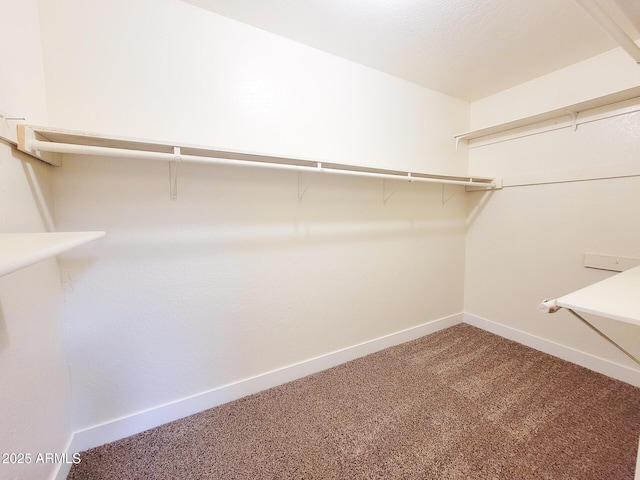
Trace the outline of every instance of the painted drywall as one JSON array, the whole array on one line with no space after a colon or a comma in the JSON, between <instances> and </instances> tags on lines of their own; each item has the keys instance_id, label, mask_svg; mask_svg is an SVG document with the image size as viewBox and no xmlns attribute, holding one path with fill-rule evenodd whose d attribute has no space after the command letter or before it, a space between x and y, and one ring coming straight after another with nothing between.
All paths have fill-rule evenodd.
<instances>
[{"instance_id":1,"label":"painted drywall","mask_svg":"<svg viewBox=\"0 0 640 480\"><path fill-rule=\"evenodd\" d=\"M161 163L68 156L54 175L56 222L59 229L106 229L106 239L61 259L76 429L80 430L454 314L462 312L465 223L465 200L461 188L387 182L368 178L299 175L289 172L180 164L177 202L169 199L169 166ZM47 89L51 125L324 159L346 163L456 174L466 170L466 152L453 150L453 134L468 127L468 104L216 15L177 0L93 2L68 0L40 3Z\"/></svg>"},{"instance_id":2,"label":"painted drywall","mask_svg":"<svg viewBox=\"0 0 640 480\"><path fill-rule=\"evenodd\" d=\"M57 469L58 463L39 461L38 454L65 452L72 435L70 416L70 386L63 343L62 292L59 267L53 258L0 278L0 403L0 451L3 455L0 464L0 479L49 479ZM0 29L7 40L0 45L0 64L3 70L0 85L0 111L9 116L24 116L40 123L46 122L45 86L41 52L37 5L35 1L21 1L1 0ZM49 167L16 151L10 144L0 141L0 233L49 231L53 226L51 177Z\"/></svg>"},{"instance_id":3,"label":"painted drywall","mask_svg":"<svg viewBox=\"0 0 640 480\"><path fill-rule=\"evenodd\" d=\"M631 177L556 184L511 187L491 194L474 193L468 196L469 206L465 282L465 311L569 347L637 369L629 359L565 311L550 315L539 314L535 308L544 298L555 298L607 277L614 273L583 268L584 253L640 257L640 177ZM581 125L575 132L571 128L520 137L497 143L478 144L469 149L470 170L508 177L531 174L543 175L556 171L575 171L582 167L598 167L602 171L625 165L638 165L640 158L640 112L629 112ZM567 104L611 93L612 83L603 80L600 68L603 57L568 68L472 105L472 118L487 118L491 116L511 117L514 110L527 110L534 113L536 104L546 98L566 99ZM638 356L639 328L592 316L592 321L623 346ZM611 63L606 78L626 80L617 86L623 90L640 84L640 70L627 56L624 64ZM635 70L635 84L626 77L629 63ZM581 79L579 86L567 83L568 78ZM580 99L575 98L571 89L580 89ZM609 60L618 57L618 51L610 52ZM514 97L520 99L515 107Z\"/></svg>"},{"instance_id":4,"label":"painted drywall","mask_svg":"<svg viewBox=\"0 0 640 480\"><path fill-rule=\"evenodd\" d=\"M3 61L0 70L3 78L0 90L0 114L10 117L23 117L28 118L35 123L46 123L47 118L39 23L37 0L28 0L18 5L10 0L1 0L0 4L3 14L1 19L3 35L7 41L0 42L0 57Z\"/></svg>"}]
</instances>

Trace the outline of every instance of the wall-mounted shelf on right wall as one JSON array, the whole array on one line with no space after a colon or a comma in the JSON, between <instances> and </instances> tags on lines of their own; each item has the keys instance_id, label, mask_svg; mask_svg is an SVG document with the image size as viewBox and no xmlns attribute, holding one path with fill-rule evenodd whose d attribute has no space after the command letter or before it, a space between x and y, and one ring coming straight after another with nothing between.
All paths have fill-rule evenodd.
<instances>
[{"instance_id":1,"label":"wall-mounted shelf on right wall","mask_svg":"<svg viewBox=\"0 0 640 480\"><path fill-rule=\"evenodd\" d=\"M499 124L455 135L456 147L460 141L469 142L473 140L492 135L505 133L519 128L526 127L564 117L573 118L574 125L576 125L578 115L583 112L629 100L640 97L640 87L635 87L621 91L582 102L570 105L538 114Z\"/></svg>"},{"instance_id":2,"label":"wall-mounted shelf on right wall","mask_svg":"<svg viewBox=\"0 0 640 480\"><path fill-rule=\"evenodd\" d=\"M58 255L78 246L104 236L105 231L90 231L88 232L56 232L34 233L16 233L0 234L0 277L48 258Z\"/></svg>"},{"instance_id":3,"label":"wall-mounted shelf on right wall","mask_svg":"<svg viewBox=\"0 0 640 480\"><path fill-rule=\"evenodd\" d=\"M640 360L604 333L595 325L585 318L584 314L594 315L640 326L640 297L637 293L640 287L640 265L623 272L553 300L545 300L539 306L539 310L544 313L554 313L563 308L581 321L621 351L637 364L640 365Z\"/></svg>"}]
</instances>

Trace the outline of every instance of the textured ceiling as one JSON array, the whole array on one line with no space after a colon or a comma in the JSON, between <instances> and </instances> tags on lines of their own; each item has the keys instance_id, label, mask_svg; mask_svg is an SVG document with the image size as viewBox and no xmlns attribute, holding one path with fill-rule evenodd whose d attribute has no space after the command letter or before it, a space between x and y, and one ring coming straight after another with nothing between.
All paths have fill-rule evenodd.
<instances>
[{"instance_id":1,"label":"textured ceiling","mask_svg":"<svg viewBox=\"0 0 640 480\"><path fill-rule=\"evenodd\" d=\"M594 23L573 0L185 0L191 3L225 16L447 94L470 101L479 99L510 87L617 47L616 43ZM616 15L625 10L620 22L634 39L640 38L640 0L598 0Z\"/></svg>"}]
</instances>

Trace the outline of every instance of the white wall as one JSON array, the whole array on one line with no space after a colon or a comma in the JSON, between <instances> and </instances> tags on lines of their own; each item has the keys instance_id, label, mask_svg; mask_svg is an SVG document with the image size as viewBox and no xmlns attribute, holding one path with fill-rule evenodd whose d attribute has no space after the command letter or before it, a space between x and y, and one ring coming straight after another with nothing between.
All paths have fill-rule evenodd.
<instances>
[{"instance_id":1,"label":"white wall","mask_svg":"<svg viewBox=\"0 0 640 480\"><path fill-rule=\"evenodd\" d=\"M0 278L0 404L0 452L31 454L32 463L28 465L0 463L0 478L33 479L50 477L58 466L52 463L35 463L38 453L63 453L71 436L69 380L63 345L63 327L61 311L62 295L59 269L55 260L49 260ZM45 89L36 1L21 1L1 0L0 29L5 40L0 45L0 61L2 77L0 84L0 112L10 116L24 116L37 123L46 123ZM49 167L18 152L7 143L0 141L0 233L48 231L52 228L52 191Z\"/></svg>"},{"instance_id":2,"label":"white wall","mask_svg":"<svg viewBox=\"0 0 640 480\"><path fill-rule=\"evenodd\" d=\"M511 187L483 197L482 192L467 196L470 211L466 250L465 311L575 349L637 369L629 359L566 312L543 316L536 311L537 303L546 298L555 298L607 277L612 273L583 268L584 253L640 257L640 176L573 183ZM513 139L504 142L473 146L469 150L470 171L507 177L531 174L544 175L557 170L575 170L584 167L605 166L609 169L622 165L637 165L640 158L640 113L636 112L581 125L576 132L566 129ZM514 111L532 114L585 100L640 85L638 66L622 52L616 50L472 104L471 115L476 127L515 118ZM593 321L626 348L637 355L640 336L637 328L592 316Z\"/></svg>"},{"instance_id":3,"label":"white wall","mask_svg":"<svg viewBox=\"0 0 640 480\"><path fill-rule=\"evenodd\" d=\"M460 189L446 188L445 196L457 193L443 205L441 187L414 184L386 185L396 191L385 205L381 180L305 175L306 194L299 200L296 173L190 165L180 165L178 202L169 201L168 165L150 162L68 157L54 177L56 219L59 230L106 229L106 239L62 260L76 429L92 426L462 311L464 266L465 202ZM57 126L318 158L347 163L456 174L466 170L466 153L454 153L452 135L468 127L468 104L213 14L176 0L63 1L40 3L50 121Z\"/></svg>"},{"instance_id":4,"label":"white wall","mask_svg":"<svg viewBox=\"0 0 640 480\"><path fill-rule=\"evenodd\" d=\"M303 177L304 196L300 201L297 174L189 165L180 165L178 202L169 201L168 166L149 162L67 157L62 168L53 170L0 144L0 232L51 230L55 199L55 226L60 230L107 229L108 238L60 258L65 303L61 314L60 269L53 259L0 279L0 374L3 378L0 451L61 452L72 432L456 313L465 311L586 352L630 365L622 355L567 316L542 316L534 309L541 298L557 296L609 275L581 267L585 251L640 257L638 178L512 188L486 195L423 185L386 185L396 192L384 205L381 181L351 178ZM467 130L469 105L173 0L20 2L2 1L1 29L22 42L0 45L0 65L12 67L0 90L1 113L24 115L32 122L46 124L45 83L50 125L317 158L355 164L450 173L466 170L466 149L453 153L452 134ZM636 162L640 151L636 113L579 127L578 132L561 131L470 149L471 173L512 175L589 165ZM471 117L474 128L511 119L638 85L636 68L617 50L472 104ZM0 466L2 477L37 478L48 476L56 466ZM631 350L638 339L636 330L598 319L599 324ZM72 421L64 347L68 344L74 416ZM43 36L45 81L39 45Z\"/></svg>"}]
</instances>

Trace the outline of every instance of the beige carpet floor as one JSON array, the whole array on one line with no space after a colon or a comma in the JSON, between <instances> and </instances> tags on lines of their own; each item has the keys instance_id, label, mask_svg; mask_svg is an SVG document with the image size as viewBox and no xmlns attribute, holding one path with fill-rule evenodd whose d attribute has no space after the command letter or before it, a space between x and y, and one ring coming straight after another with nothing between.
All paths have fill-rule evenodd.
<instances>
[{"instance_id":1,"label":"beige carpet floor","mask_svg":"<svg viewBox=\"0 0 640 480\"><path fill-rule=\"evenodd\" d=\"M633 479L640 426L640 389L609 378L475 328L462 324L272 389L224 405L83 453L80 465L74 465L68 479L549 479Z\"/></svg>"}]
</instances>

